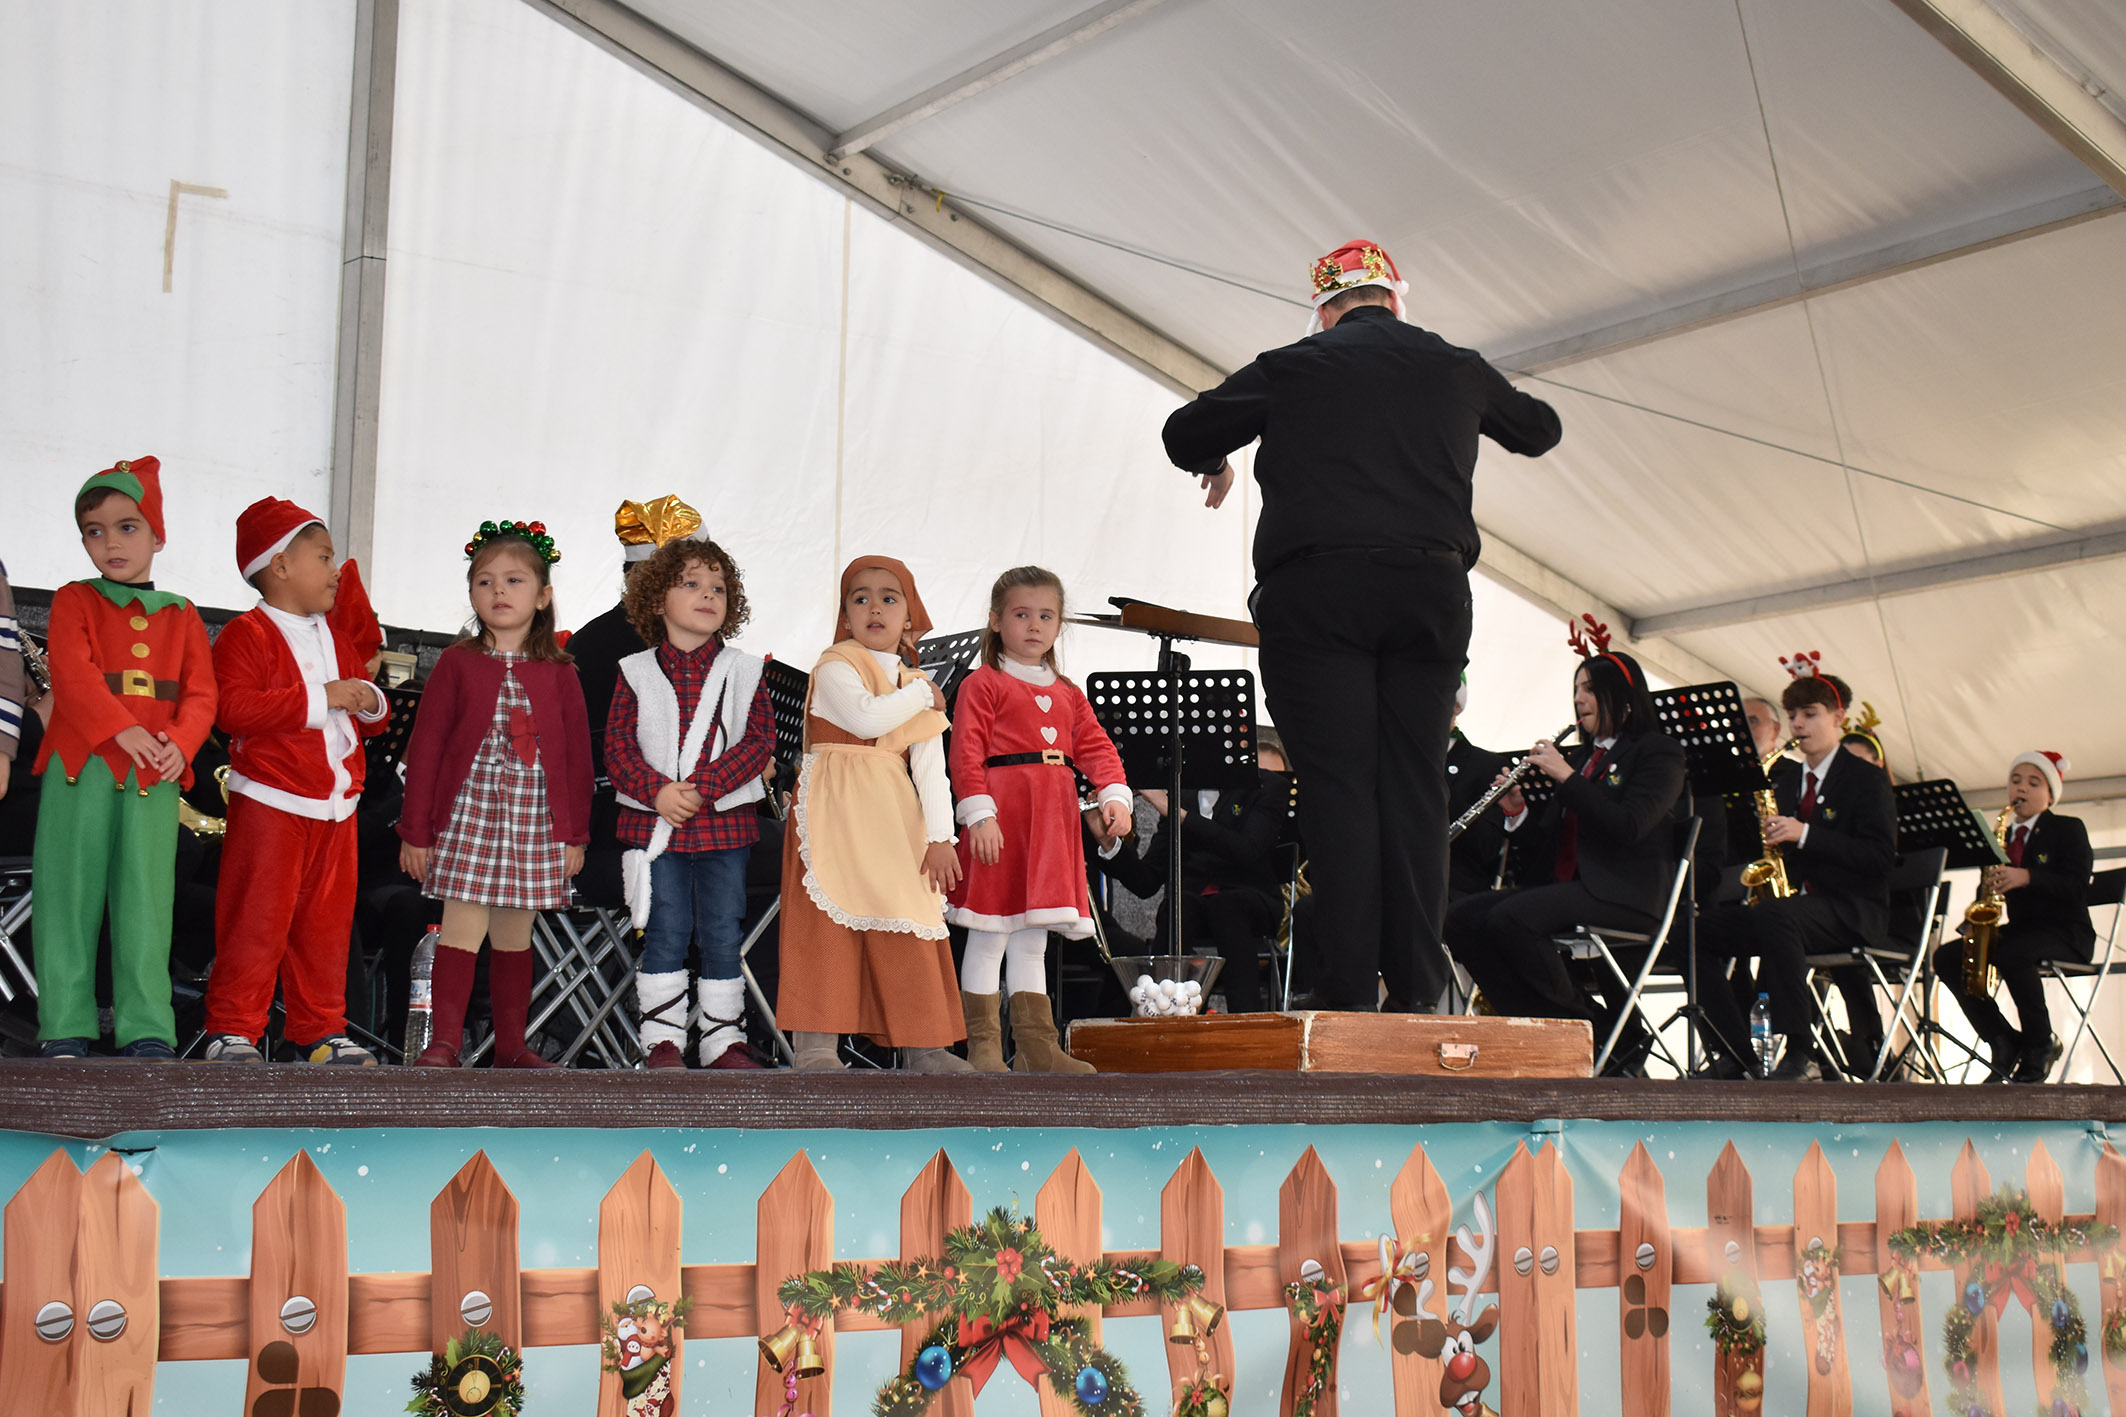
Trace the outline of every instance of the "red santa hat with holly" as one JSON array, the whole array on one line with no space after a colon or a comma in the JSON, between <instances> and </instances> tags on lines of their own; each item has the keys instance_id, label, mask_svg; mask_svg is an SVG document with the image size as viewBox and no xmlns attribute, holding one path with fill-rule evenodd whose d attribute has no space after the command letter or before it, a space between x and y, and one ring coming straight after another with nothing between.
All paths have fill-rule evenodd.
<instances>
[{"instance_id":1,"label":"red santa hat with holly","mask_svg":"<svg viewBox=\"0 0 2126 1417\"><path fill-rule=\"evenodd\" d=\"M2044 750L2032 750L2021 753L2011 762L2011 768L2027 764L2035 768L2044 779L2050 791L2052 805L2056 806L2062 800L2065 778L2071 770L2071 764L2061 753Z\"/></svg>"},{"instance_id":2,"label":"red santa hat with holly","mask_svg":"<svg viewBox=\"0 0 2126 1417\"><path fill-rule=\"evenodd\" d=\"M1324 329L1319 308L1335 296L1363 287L1379 287L1391 291L1393 311L1398 319L1404 318L1403 296L1408 288L1391 259L1380 246L1369 240L1355 239L1318 259L1311 267L1312 304L1314 311L1307 330L1309 336Z\"/></svg>"}]
</instances>

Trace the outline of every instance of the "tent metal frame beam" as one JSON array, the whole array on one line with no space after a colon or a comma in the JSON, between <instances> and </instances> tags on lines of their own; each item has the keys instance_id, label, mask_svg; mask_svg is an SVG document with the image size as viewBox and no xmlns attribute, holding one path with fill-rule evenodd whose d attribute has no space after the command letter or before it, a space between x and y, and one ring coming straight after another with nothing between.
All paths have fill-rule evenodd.
<instances>
[{"instance_id":1,"label":"tent metal frame beam","mask_svg":"<svg viewBox=\"0 0 2126 1417\"><path fill-rule=\"evenodd\" d=\"M1897 596L2126 556L2126 528L2111 528L2067 541L2050 541L1982 555L1924 564L1905 569L1766 595L1701 605L1638 618L1631 627L1635 635L1656 637L1747 623Z\"/></svg>"},{"instance_id":2,"label":"tent metal frame beam","mask_svg":"<svg viewBox=\"0 0 2126 1417\"><path fill-rule=\"evenodd\" d=\"M378 431L399 8L399 0L357 0L339 315L328 519L338 552L369 566L374 546Z\"/></svg>"},{"instance_id":3,"label":"tent metal frame beam","mask_svg":"<svg viewBox=\"0 0 2126 1417\"><path fill-rule=\"evenodd\" d=\"M835 164L970 98L976 96L1157 8L1164 0L1107 0L910 98L856 124L831 140L825 161Z\"/></svg>"},{"instance_id":4,"label":"tent metal frame beam","mask_svg":"<svg viewBox=\"0 0 2126 1417\"><path fill-rule=\"evenodd\" d=\"M2063 146L2121 196L2126 196L2126 123L2041 50L2015 23L1982 0L1891 0L1902 11Z\"/></svg>"},{"instance_id":5,"label":"tent metal frame beam","mask_svg":"<svg viewBox=\"0 0 2126 1417\"><path fill-rule=\"evenodd\" d=\"M2126 797L2126 775L2100 778L2072 779L2068 782L2067 811L2078 804L2084 806ZM1987 813L1996 812L2006 804L2007 789L2003 786L1964 791L1965 800L1976 810ZM2100 861L2106 858L2102 850L2097 853ZM2126 848L2114 848L2115 852L2126 852Z\"/></svg>"},{"instance_id":6,"label":"tent metal frame beam","mask_svg":"<svg viewBox=\"0 0 2126 1417\"><path fill-rule=\"evenodd\" d=\"M1644 315L1604 325L1496 358L1494 364L1511 374L1534 375L1839 291L1849 289L2126 210L2126 198L2108 186L2098 186L1813 267L1746 285Z\"/></svg>"},{"instance_id":7,"label":"tent metal frame beam","mask_svg":"<svg viewBox=\"0 0 2126 1417\"><path fill-rule=\"evenodd\" d=\"M866 153L853 153L836 163L827 160L835 136L817 121L616 0L524 0L527 4L578 32L681 96L745 131L788 160L822 178L871 211L903 226L944 254L1045 313L1176 392L1190 396L1223 380L1224 370L1090 289L898 170Z\"/></svg>"}]
</instances>

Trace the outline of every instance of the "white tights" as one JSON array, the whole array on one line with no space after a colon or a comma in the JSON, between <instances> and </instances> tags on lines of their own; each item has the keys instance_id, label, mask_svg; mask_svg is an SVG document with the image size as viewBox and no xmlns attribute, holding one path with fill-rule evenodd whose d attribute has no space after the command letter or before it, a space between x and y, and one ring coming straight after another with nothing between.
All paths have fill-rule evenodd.
<instances>
[{"instance_id":1,"label":"white tights","mask_svg":"<svg viewBox=\"0 0 2126 1417\"><path fill-rule=\"evenodd\" d=\"M1047 929L1033 928L1006 933L969 930L963 961L960 987L970 994L995 994L1003 984L1012 993L1046 994Z\"/></svg>"}]
</instances>

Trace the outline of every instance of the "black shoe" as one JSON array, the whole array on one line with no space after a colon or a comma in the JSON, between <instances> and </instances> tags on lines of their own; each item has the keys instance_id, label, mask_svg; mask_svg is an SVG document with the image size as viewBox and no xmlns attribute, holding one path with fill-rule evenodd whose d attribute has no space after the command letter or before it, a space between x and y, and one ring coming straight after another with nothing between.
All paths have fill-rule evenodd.
<instances>
[{"instance_id":1,"label":"black shoe","mask_svg":"<svg viewBox=\"0 0 2126 1417\"><path fill-rule=\"evenodd\" d=\"M2048 1079L2062 1052L2062 1045L2057 1035L2048 1035L2044 1045L2024 1048L2008 1081L2015 1084L2040 1084Z\"/></svg>"},{"instance_id":2,"label":"black shoe","mask_svg":"<svg viewBox=\"0 0 2126 1417\"><path fill-rule=\"evenodd\" d=\"M39 1057L46 1059L83 1059L87 1057L91 1040L85 1038L72 1037L45 1040L40 1044Z\"/></svg>"},{"instance_id":3,"label":"black shoe","mask_svg":"<svg viewBox=\"0 0 2126 1417\"><path fill-rule=\"evenodd\" d=\"M171 1044L159 1038L146 1037L130 1042L119 1049L119 1056L123 1058L159 1061L175 1061L178 1055Z\"/></svg>"},{"instance_id":4,"label":"black shoe","mask_svg":"<svg viewBox=\"0 0 2126 1417\"><path fill-rule=\"evenodd\" d=\"M1987 1040L1990 1053L1990 1069L1983 1081L1987 1084L2001 1083L2008 1080L2020 1061L2021 1045L2020 1035L2012 1030Z\"/></svg>"},{"instance_id":5,"label":"black shoe","mask_svg":"<svg viewBox=\"0 0 2126 1417\"><path fill-rule=\"evenodd\" d=\"M1700 1070L1691 1075L1694 1079L1712 1081L1741 1081L1749 1078L1753 1075L1741 1061L1715 1052Z\"/></svg>"},{"instance_id":6,"label":"black shoe","mask_svg":"<svg viewBox=\"0 0 2126 1417\"><path fill-rule=\"evenodd\" d=\"M1767 1080L1776 1083L1785 1083L1822 1080L1823 1074L1817 1060L1805 1050L1790 1050L1789 1054L1769 1075Z\"/></svg>"}]
</instances>

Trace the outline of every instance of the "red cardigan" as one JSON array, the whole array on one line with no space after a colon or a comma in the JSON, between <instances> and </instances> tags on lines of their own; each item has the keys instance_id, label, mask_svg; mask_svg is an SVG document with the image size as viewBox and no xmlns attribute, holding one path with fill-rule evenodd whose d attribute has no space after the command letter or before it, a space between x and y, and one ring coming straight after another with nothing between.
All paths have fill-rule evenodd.
<instances>
[{"instance_id":1,"label":"red cardigan","mask_svg":"<svg viewBox=\"0 0 2126 1417\"><path fill-rule=\"evenodd\" d=\"M425 683L405 759L405 798L398 833L404 841L418 848L435 845L491 723L507 665L475 647L454 646L442 654ZM554 841L577 846L588 845L592 782L587 714L580 681L573 665L520 659L512 668L529 699L545 774Z\"/></svg>"}]
</instances>

